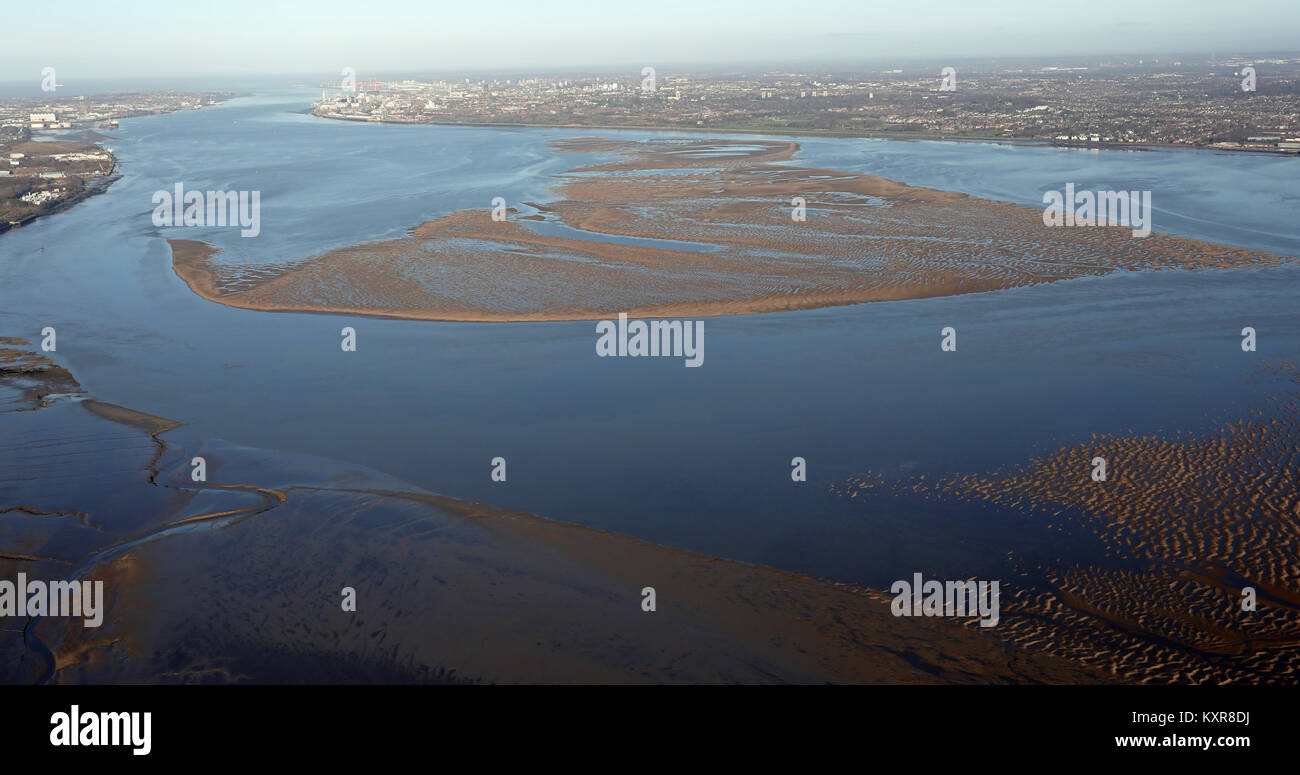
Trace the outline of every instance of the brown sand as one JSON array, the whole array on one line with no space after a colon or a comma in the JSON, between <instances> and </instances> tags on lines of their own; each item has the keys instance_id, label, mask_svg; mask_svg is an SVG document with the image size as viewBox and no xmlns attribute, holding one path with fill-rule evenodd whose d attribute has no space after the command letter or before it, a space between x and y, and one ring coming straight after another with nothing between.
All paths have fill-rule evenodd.
<instances>
[{"instance_id":1,"label":"brown sand","mask_svg":"<svg viewBox=\"0 0 1300 775\"><path fill-rule=\"evenodd\" d=\"M10 388L18 391L19 402L38 401L47 395L55 393L74 393L81 389L71 374L53 361L33 349L28 341L20 338L0 337L0 376Z\"/></svg>"},{"instance_id":2,"label":"brown sand","mask_svg":"<svg viewBox=\"0 0 1300 775\"><path fill-rule=\"evenodd\" d=\"M82 402L82 406L99 416L112 421L140 429L151 435L155 436L182 425L181 423L105 402L88 399Z\"/></svg>"},{"instance_id":3,"label":"brown sand","mask_svg":"<svg viewBox=\"0 0 1300 775\"><path fill-rule=\"evenodd\" d=\"M417 226L404 238L349 246L299 261L280 256L254 268L232 268L214 260L215 249L196 241L170 240L175 271L199 296L231 306L255 310L342 313L418 319L502 321L596 319L623 312L635 317L705 316L756 313L995 290L1130 269L1186 269L1260 266L1285 262L1288 258L1157 234L1135 239L1127 227L1046 227L1040 210L906 185L872 176L782 164L799 150L795 142L695 140L625 142L590 138L553 143L558 152L597 151L616 155L620 160L575 169L559 177L560 201L537 207L547 220L598 235L669 241L660 245L628 245L533 231L530 216L494 223L487 208L460 211ZM807 200L807 221L791 221L792 197Z\"/></svg>"},{"instance_id":4,"label":"brown sand","mask_svg":"<svg viewBox=\"0 0 1300 775\"><path fill-rule=\"evenodd\" d=\"M1141 437L1105 436L1040 457L1015 470L955 476L934 483L918 478L891 482L877 476L855 478L839 489L846 494L866 496L873 492L917 493L930 498L992 503L1036 516L1058 530L1081 523L1102 542L1114 566L1063 564L1030 569L1003 594L1001 632L1027 647L1094 665L1134 682L1249 682L1294 683L1300 674L1300 364L1281 362L1261 375L1275 388L1265 403L1207 433ZM1109 464L1105 483L1091 480L1091 460L1100 455ZM1250 586L1258 592L1258 611L1242 611L1242 588Z\"/></svg>"},{"instance_id":5,"label":"brown sand","mask_svg":"<svg viewBox=\"0 0 1300 775\"><path fill-rule=\"evenodd\" d=\"M141 546L96 572L112 581L119 600L102 632L87 633L72 625L52 636L60 667L55 681L242 682L598 682L1105 683L1109 676L1052 655L1022 654L993 635L944 621L894 618L882 596L771 569L709 558L611 534L474 504L435 504L417 496L309 488L295 491L285 506L210 534L184 533ZM338 592L347 585L358 590L358 612L341 612ZM648 585L656 587L658 611L642 612L639 592Z\"/></svg>"}]
</instances>

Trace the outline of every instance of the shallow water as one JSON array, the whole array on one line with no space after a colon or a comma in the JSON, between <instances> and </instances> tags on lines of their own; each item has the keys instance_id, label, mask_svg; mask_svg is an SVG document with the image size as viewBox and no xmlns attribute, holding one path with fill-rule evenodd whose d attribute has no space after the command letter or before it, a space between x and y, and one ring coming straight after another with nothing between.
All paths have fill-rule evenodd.
<instances>
[{"instance_id":1,"label":"shallow water","mask_svg":"<svg viewBox=\"0 0 1300 775\"><path fill-rule=\"evenodd\" d=\"M702 552L879 586L917 571L963 575L998 572L1008 550L1056 557L1070 549L1005 511L886 500L853 503L828 493L828 485L869 468L890 475L986 470L1101 433L1196 429L1250 398L1243 382L1261 363L1300 357L1295 265L1272 270L1127 273L986 294L706 320L705 366L688 369L676 358L597 358L595 323L465 324L244 311L210 303L191 293L172 271L166 238L206 239L222 249L221 260L241 264L293 260L362 241L399 237L416 224L459 209L546 200L552 176L597 156L550 153L547 140L594 131L377 125L325 120L292 112L310 102L312 92L269 92L200 111L125 120L109 145L122 161L123 179L76 209L0 236L0 335L37 340L44 325L58 329L58 358L97 398L188 423L165 438L191 448L217 440L365 465L433 491L607 529ZM1155 231L1300 256L1293 214L1300 197L1296 159L1192 152L1087 151L983 144L807 138L797 162L1041 207L1041 192L1064 187L1153 190ZM236 229L155 228L151 196L179 181L188 189L260 189L262 235L243 240ZM1238 346L1243 325L1259 331L1259 352L1244 354ZM959 352L940 353L939 330L957 327ZM809 482L790 482L790 459L808 459ZM508 458L508 483L490 481L490 459ZM358 352L340 351L341 327L357 329Z\"/></svg>"}]
</instances>

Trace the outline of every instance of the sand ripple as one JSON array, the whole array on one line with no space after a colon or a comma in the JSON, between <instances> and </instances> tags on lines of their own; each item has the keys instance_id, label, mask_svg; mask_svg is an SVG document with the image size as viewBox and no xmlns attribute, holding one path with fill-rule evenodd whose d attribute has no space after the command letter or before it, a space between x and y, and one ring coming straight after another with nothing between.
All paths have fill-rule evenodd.
<instances>
[{"instance_id":1,"label":"sand ripple","mask_svg":"<svg viewBox=\"0 0 1300 775\"><path fill-rule=\"evenodd\" d=\"M1259 379L1273 387L1262 404L1206 433L1165 436L1098 436L1088 442L1061 448L1012 470L953 476L931 483L919 478L893 482L874 475L854 478L837 490L855 497L883 491L914 493L937 499L989 503L1030 514L1059 529L1081 524L1102 542L1107 557L1093 564L1063 562L1045 567L1027 567L1003 597L1002 633L1028 647L1078 660L1135 681L1293 683L1300 671L1300 414L1300 364L1285 362L1268 367ZM1106 482L1092 481L1092 457L1105 456L1109 468ZM1259 610L1242 611L1242 588L1255 588Z\"/></svg>"}]
</instances>

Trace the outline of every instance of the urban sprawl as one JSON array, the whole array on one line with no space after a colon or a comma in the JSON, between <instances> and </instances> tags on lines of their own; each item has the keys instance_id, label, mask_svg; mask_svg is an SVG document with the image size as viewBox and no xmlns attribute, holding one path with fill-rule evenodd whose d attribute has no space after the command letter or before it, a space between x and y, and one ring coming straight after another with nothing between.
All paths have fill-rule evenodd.
<instances>
[{"instance_id":1,"label":"urban sprawl","mask_svg":"<svg viewBox=\"0 0 1300 775\"><path fill-rule=\"evenodd\" d=\"M118 165L111 151L100 143L111 138L99 132L117 129L117 119L199 108L229 98L232 94L157 93L32 98L0 100L0 233L63 208L101 190L113 179Z\"/></svg>"},{"instance_id":2,"label":"urban sprawl","mask_svg":"<svg viewBox=\"0 0 1300 775\"><path fill-rule=\"evenodd\" d=\"M561 126L667 128L1038 141L1074 145L1166 145L1289 153L1300 151L1300 57L1264 59L1167 60L1161 59L1079 63L960 63L953 67L891 67L872 72L832 73L769 72L755 75L688 75L646 68L621 74L571 76L469 77L386 81L351 78L324 84L314 113L329 118L400 123L509 124Z\"/></svg>"}]
</instances>

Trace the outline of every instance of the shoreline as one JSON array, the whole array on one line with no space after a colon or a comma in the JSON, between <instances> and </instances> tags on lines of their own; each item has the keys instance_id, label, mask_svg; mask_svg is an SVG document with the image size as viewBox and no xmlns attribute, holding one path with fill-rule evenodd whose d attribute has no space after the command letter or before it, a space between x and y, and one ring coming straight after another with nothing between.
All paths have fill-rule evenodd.
<instances>
[{"instance_id":1,"label":"shoreline","mask_svg":"<svg viewBox=\"0 0 1300 775\"><path fill-rule=\"evenodd\" d=\"M120 173L113 172L87 185L76 195L60 201L45 211L31 215L17 224L11 222L3 224L4 228L0 228L0 234L17 229L25 228L39 220L64 212L93 197L107 192L112 185L123 177Z\"/></svg>"},{"instance_id":2,"label":"shoreline","mask_svg":"<svg viewBox=\"0 0 1300 775\"><path fill-rule=\"evenodd\" d=\"M722 127L679 127L648 125L565 124L499 122L435 121L395 121L322 114L314 106L293 112L326 119L359 123L413 126L433 126L529 129L619 130L645 132L770 135L783 137L884 139L904 141L929 141L983 143L1082 150L1181 151L1201 151L1251 155L1266 155L1300 158L1300 151L1218 148L1208 145L1189 145L1162 143L1067 143L1046 139L940 135L882 131L868 132L839 130L726 128Z\"/></svg>"},{"instance_id":3,"label":"shoreline","mask_svg":"<svg viewBox=\"0 0 1300 775\"><path fill-rule=\"evenodd\" d=\"M0 224L0 234L28 226L39 220L64 212L93 197L107 192L112 185L122 178L122 173L118 172L118 161L116 155L102 145L109 137L89 143L108 155L110 159L110 167L103 175L86 180L81 178L82 189L74 195L57 200L49 206L18 221L6 221ZM3 179L7 181L18 180L19 178L8 177Z\"/></svg>"}]
</instances>

